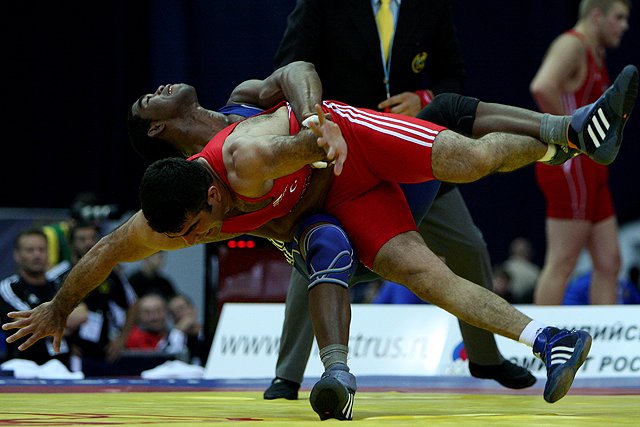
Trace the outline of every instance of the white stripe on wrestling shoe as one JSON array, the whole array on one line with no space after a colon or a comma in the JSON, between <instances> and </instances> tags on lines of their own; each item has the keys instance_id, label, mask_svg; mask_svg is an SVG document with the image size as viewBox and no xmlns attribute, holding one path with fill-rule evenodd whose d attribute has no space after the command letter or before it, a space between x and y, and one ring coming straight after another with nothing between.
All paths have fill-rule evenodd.
<instances>
[{"instance_id":1,"label":"white stripe on wrestling shoe","mask_svg":"<svg viewBox=\"0 0 640 427\"><path fill-rule=\"evenodd\" d=\"M348 399L345 405L342 410L342 413L344 417L348 420L352 420L352 415L354 400L354 394L350 392L348 394Z\"/></svg>"},{"instance_id":2,"label":"white stripe on wrestling shoe","mask_svg":"<svg viewBox=\"0 0 640 427\"><path fill-rule=\"evenodd\" d=\"M572 347L562 346L552 347L550 365L566 363L572 356L576 348Z\"/></svg>"},{"instance_id":3,"label":"white stripe on wrestling shoe","mask_svg":"<svg viewBox=\"0 0 640 427\"><path fill-rule=\"evenodd\" d=\"M610 127L609 121L607 120L602 108L598 108L597 113L593 115L587 128L590 137L595 147L596 148L600 147L601 143L603 142L606 135L606 131L608 131Z\"/></svg>"}]
</instances>

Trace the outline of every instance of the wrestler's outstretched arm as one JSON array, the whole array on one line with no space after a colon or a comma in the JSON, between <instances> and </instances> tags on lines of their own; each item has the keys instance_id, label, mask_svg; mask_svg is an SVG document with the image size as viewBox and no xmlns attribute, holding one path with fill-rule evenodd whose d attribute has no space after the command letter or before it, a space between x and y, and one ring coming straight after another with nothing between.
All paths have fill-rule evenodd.
<instances>
[{"instance_id":1,"label":"wrestler's outstretched arm","mask_svg":"<svg viewBox=\"0 0 640 427\"><path fill-rule=\"evenodd\" d=\"M2 330L18 330L6 338L7 343L12 343L24 337L28 337L18 348L23 351L45 336L54 336L54 349L58 352L68 316L87 294L103 282L118 263L141 260L160 250L169 250L187 247L186 243L180 239L171 239L161 234L153 232L140 211L119 227L101 239L72 269L61 287L53 299L30 310L7 313L9 317L17 320L2 325Z\"/></svg>"}]
</instances>

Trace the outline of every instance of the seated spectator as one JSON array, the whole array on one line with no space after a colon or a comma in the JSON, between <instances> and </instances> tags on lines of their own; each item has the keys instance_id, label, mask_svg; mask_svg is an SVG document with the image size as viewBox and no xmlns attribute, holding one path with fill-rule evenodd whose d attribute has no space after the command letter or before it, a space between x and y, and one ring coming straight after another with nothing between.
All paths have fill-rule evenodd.
<instances>
[{"instance_id":1,"label":"seated spectator","mask_svg":"<svg viewBox=\"0 0 640 427\"><path fill-rule=\"evenodd\" d=\"M69 238L71 230L77 221L90 222L98 225L106 219L119 219L121 212L118 206L113 204L105 204L100 195L91 191L84 191L77 194L74 198L69 210L69 217L61 221L45 225L42 229L46 235L48 240L48 246L49 266L52 267L64 261L71 261L72 251Z\"/></svg>"},{"instance_id":2,"label":"seated spectator","mask_svg":"<svg viewBox=\"0 0 640 427\"><path fill-rule=\"evenodd\" d=\"M175 327L171 328L169 327L167 303L163 296L155 293L148 293L138 300L137 322L133 327L128 337L126 344L126 349L150 352L157 352L169 354L173 354L182 358L187 350L187 336L185 332Z\"/></svg>"},{"instance_id":3,"label":"seated spectator","mask_svg":"<svg viewBox=\"0 0 640 427\"><path fill-rule=\"evenodd\" d=\"M129 275L129 280L139 298L149 293L154 293L163 296L167 302L177 294L174 286L170 279L166 277L162 270L166 264L166 252L160 251L152 255L141 261L138 270Z\"/></svg>"},{"instance_id":4,"label":"seated spectator","mask_svg":"<svg viewBox=\"0 0 640 427\"><path fill-rule=\"evenodd\" d=\"M209 348L208 348L202 325L200 322L196 308L191 299L183 293L175 296L169 301L168 308L175 328L184 332L187 337L187 346L189 353L189 363L201 366L204 366Z\"/></svg>"},{"instance_id":5,"label":"seated spectator","mask_svg":"<svg viewBox=\"0 0 640 427\"><path fill-rule=\"evenodd\" d=\"M39 228L22 230L14 240L13 251L13 256L16 266L16 273L0 281L0 316L2 323L8 323L16 320L8 317L8 312L29 310L45 302L51 300L59 287L59 282L51 279L46 273L48 266L48 242L45 233ZM30 360L41 365L52 359L58 359L70 369L70 357L69 348L66 338L61 339L60 353L55 353L53 349L53 341L51 336L37 342L26 350L22 351L17 350L20 343L6 343L6 347L3 361L17 358ZM87 313L82 308L78 308L72 312L67 321L67 332L69 333L77 329L80 323L85 320Z\"/></svg>"},{"instance_id":6,"label":"seated spectator","mask_svg":"<svg viewBox=\"0 0 640 427\"><path fill-rule=\"evenodd\" d=\"M404 286L394 282L383 280L378 290L378 292L372 302L375 304L426 304L428 303L417 297L414 293Z\"/></svg>"},{"instance_id":7,"label":"seated spectator","mask_svg":"<svg viewBox=\"0 0 640 427\"><path fill-rule=\"evenodd\" d=\"M589 271L573 279L569 282L563 298L563 305L589 305L591 300L590 294L591 276L592 273ZM638 279L639 268L633 265L629 270L627 279L618 280L617 295L617 304L640 304L640 287Z\"/></svg>"},{"instance_id":8,"label":"seated spectator","mask_svg":"<svg viewBox=\"0 0 640 427\"><path fill-rule=\"evenodd\" d=\"M357 283L349 287L350 300L352 304L359 304L374 303L374 300L378 292L381 281L379 280L371 280L373 281L361 282Z\"/></svg>"},{"instance_id":9,"label":"seated spectator","mask_svg":"<svg viewBox=\"0 0 640 427\"><path fill-rule=\"evenodd\" d=\"M640 268L637 266L632 266L629 270L627 280L620 281L619 288L619 300L623 304L640 304Z\"/></svg>"},{"instance_id":10,"label":"seated spectator","mask_svg":"<svg viewBox=\"0 0 640 427\"><path fill-rule=\"evenodd\" d=\"M125 275L118 269L114 269L99 286L88 294L79 306L88 312L87 320L68 338L73 361L72 370L77 371L81 370L87 377L118 375L120 368L117 363L125 344L126 338L134 322L133 308L137 298ZM71 252L71 260L59 264L50 270L50 275L58 275L61 282L73 267L98 241L100 237L99 228L94 221L79 220L73 225L69 237Z\"/></svg>"},{"instance_id":11,"label":"seated spectator","mask_svg":"<svg viewBox=\"0 0 640 427\"><path fill-rule=\"evenodd\" d=\"M540 273L540 267L533 262L533 250L530 242L526 239L522 237L518 237L511 242L509 250L511 255L501 266L502 270L509 274L511 287L512 302L518 304L529 304L533 303L533 296L537 280Z\"/></svg>"}]
</instances>

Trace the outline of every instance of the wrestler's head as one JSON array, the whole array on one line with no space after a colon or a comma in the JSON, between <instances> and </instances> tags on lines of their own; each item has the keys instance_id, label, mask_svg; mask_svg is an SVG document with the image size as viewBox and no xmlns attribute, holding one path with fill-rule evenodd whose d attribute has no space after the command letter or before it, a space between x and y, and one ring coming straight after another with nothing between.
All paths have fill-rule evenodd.
<instances>
[{"instance_id":1,"label":"wrestler's head","mask_svg":"<svg viewBox=\"0 0 640 427\"><path fill-rule=\"evenodd\" d=\"M155 231L166 235L170 237L181 238L190 245L205 242L208 235L215 235L219 233L224 215L224 203L226 196L221 193L221 187L213 177L212 173L197 160L191 161L181 158L173 158L161 159L151 164L144 173L140 187L140 199L142 211L150 227Z\"/></svg>"},{"instance_id":2,"label":"wrestler's head","mask_svg":"<svg viewBox=\"0 0 640 427\"><path fill-rule=\"evenodd\" d=\"M186 84L169 84L159 86L155 92L142 95L133 103L128 112L127 118L128 134L134 150L143 158L149 162L168 157L182 157L186 154L169 137L170 132L180 130L180 123L185 122L192 112L199 107L196 91L194 87Z\"/></svg>"},{"instance_id":3,"label":"wrestler's head","mask_svg":"<svg viewBox=\"0 0 640 427\"><path fill-rule=\"evenodd\" d=\"M591 28L598 40L598 43L607 48L615 48L619 47L622 37L629 27L628 21L630 13L631 4L630 0L582 0L580 4L580 22L586 22Z\"/></svg>"}]
</instances>

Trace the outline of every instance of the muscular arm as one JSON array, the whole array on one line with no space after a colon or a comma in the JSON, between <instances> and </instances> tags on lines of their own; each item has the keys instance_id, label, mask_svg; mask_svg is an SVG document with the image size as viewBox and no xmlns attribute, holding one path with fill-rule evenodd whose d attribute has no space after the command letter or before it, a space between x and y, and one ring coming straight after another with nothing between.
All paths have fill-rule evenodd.
<instances>
[{"instance_id":1,"label":"muscular arm","mask_svg":"<svg viewBox=\"0 0 640 427\"><path fill-rule=\"evenodd\" d=\"M228 139L224 147L225 154L230 160L232 167L227 167L229 180L233 183L234 190L247 196L254 197L260 196L266 192L271 185L271 180L288 175L311 163L325 159L327 154L323 148L317 144L317 137L311 130L305 129L294 135L264 135L260 136L246 135Z\"/></svg>"},{"instance_id":2,"label":"muscular arm","mask_svg":"<svg viewBox=\"0 0 640 427\"><path fill-rule=\"evenodd\" d=\"M585 67L585 56L583 44L574 36L562 35L552 43L540 67L530 85L530 91L540 111L560 115L567 114L562 101L562 94L574 92L581 83L580 78L581 69Z\"/></svg>"},{"instance_id":3,"label":"muscular arm","mask_svg":"<svg viewBox=\"0 0 640 427\"><path fill-rule=\"evenodd\" d=\"M186 247L186 243L180 239L173 239L152 231L141 212L138 212L121 226L101 239L73 268L52 301L44 303L32 310L9 313L9 317L16 320L11 323L6 323L1 327L5 330L18 329L15 333L7 338L7 342L13 342L23 337L32 335L18 347L24 351L38 340L47 336L54 336L54 347L58 352L67 317L88 293L102 283L117 264L121 262L130 262L142 259L160 250L172 250Z\"/></svg>"},{"instance_id":4,"label":"muscular arm","mask_svg":"<svg viewBox=\"0 0 640 427\"><path fill-rule=\"evenodd\" d=\"M155 232L149 227L143 214L140 210L119 227L101 239L73 268L53 300L54 304L63 312L69 312L91 291L98 285L106 280L108 276L119 263L137 261L143 259L160 250L173 250L182 248L187 246L183 239L171 238Z\"/></svg>"},{"instance_id":5,"label":"muscular arm","mask_svg":"<svg viewBox=\"0 0 640 427\"><path fill-rule=\"evenodd\" d=\"M290 104L299 122L314 114L314 105L321 102L322 92L322 86L318 75L313 64L302 61L297 61L275 70L270 76L263 80L249 80L242 83L233 90L227 104L247 103L265 109L271 107L282 101L287 100Z\"/></svg>"},{"instance_id":6,"label":"muscular arm","mask_svg":"<svg viewBox=\"0 0 640 427\"><path fill-rule=\"evenodd\" d=\"M347 156L347 145L337 124L327 119L320 106L316 105L317 123L310 123L311 129L303 129L294 135L264 135L252 132L234 132L227 139L223 147L223 156L229 179L235 191L247 196L256 197L265 194L271 187L271 180L291 174L305 166L318 161L335 162L334 173L339 176ZM283 116L274 118L282 124ZM282 126L279 132L284 133Z\"/></svg>"}]
</instances>

